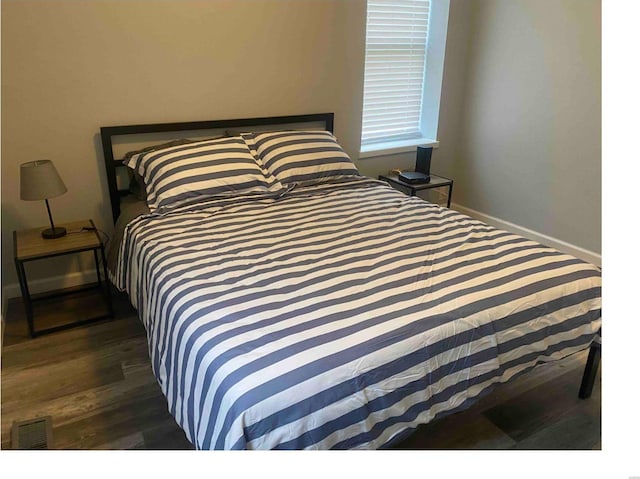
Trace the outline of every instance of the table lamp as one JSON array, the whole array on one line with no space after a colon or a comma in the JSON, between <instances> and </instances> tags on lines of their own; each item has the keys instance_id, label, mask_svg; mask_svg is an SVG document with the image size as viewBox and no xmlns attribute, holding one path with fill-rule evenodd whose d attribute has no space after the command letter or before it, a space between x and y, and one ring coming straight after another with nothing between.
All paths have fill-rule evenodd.
<instances>
[{"instance_id":1,"label":"table lamp","mask_svg":"<svg viewBox=\"0 0 640 479\"><path fill-rule=\"evenodd\" d=\"M66 229L62 227L55 227L49 206L48 199L61 195L67 191L67 189L53 164L50 160L40 160L20 164L20 198L27 201L40 200L45 200L47 208L51 228L42 231L42 238L49 239L59 238L66 235Z\"/></svg>"}]
</instances>

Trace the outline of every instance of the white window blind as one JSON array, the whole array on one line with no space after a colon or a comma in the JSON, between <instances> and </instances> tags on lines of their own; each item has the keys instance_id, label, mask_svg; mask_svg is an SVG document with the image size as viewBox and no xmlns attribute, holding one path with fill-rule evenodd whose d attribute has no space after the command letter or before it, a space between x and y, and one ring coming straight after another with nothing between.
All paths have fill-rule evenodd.
<instances>
[{"instance_id":1,"label":"white window blind","mask_svg":"<svg viewBox=\"0 0 640 479\"><path fill-rule=\"evenodd\" d=\"M421 125L430 7L430 0L367 0L367 24L362 137L362 145L389 141L416 138L421 137Z\"/></svg>"}]
</instances>

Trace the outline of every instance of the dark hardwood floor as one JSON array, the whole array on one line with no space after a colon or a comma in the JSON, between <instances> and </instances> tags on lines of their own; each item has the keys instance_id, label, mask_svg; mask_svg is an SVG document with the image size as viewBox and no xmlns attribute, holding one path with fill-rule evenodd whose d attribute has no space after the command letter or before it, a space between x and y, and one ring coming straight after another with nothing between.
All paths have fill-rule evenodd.
<instances>
[{"instance_id":1,"label":"dark hardwood floor","mask_svg":"<svg viewBox=\"0 0 640 479\"><path fill-rule=\"evenodd\" d=\"M144 329L124 295L114 294L115 319L29 339L21 300L10 300L8 309L2 354L1 447L10 448L11 423L40 416L53 416L53 447L57 449L192 449L191 445L168 412L166 402L151 372ZM592 398L579 400L577 395L587 351L557 362L541 366L498 388L469 409L421 427L396 447L400 449L601 449L601 385L599 372ZM102 306L94 291L67 295L63 300L42 301L36 311L38 328L51 327L84 315L94 315Z\"/></svg>"}]
</instances>

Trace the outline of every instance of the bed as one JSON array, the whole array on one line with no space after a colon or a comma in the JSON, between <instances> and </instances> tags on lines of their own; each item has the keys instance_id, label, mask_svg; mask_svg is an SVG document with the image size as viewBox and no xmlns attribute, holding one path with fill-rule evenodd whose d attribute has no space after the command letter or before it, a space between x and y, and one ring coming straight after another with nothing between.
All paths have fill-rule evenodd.
<instances>
[{"instance_id":1,"label":"bed","mask_svg":"<svg viewBox=\"0 0 640 479\"><path fill-rule=\"evenodd\" d=\"M152 368L174 417L196 449L367 449L391 447L421 425L466 408L499 385L539 365L591 347L579 396L589 398L598 366L601 323L600 268L522 237L497 229L459 213L398 192L382 182L359 175L333 137L333 113L252 119L103 127L101 134L116 235L109 275L117 288L127 292L147 331ZM124 162L148 179L146 200L123 208L128 190L116 181L124 160L114 159L114 137L173 132L175 138L196 130L227 131L228 136L192 143L178 143L125 157ZM211 175L184 169L187 160L201 159L201 150L208 153L206 165L238 157ZM230 190L226 174L244 175ZM267 179L257 179L255 164Z\"/></svg>"}]
</instances>

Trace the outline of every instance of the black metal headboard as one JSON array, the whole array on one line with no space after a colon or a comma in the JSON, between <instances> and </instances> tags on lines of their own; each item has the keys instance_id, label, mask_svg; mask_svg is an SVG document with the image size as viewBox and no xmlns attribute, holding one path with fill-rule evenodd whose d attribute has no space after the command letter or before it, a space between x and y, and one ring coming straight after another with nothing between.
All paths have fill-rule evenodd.
<instances>
[{"instance_id":1,"label":"black metal headboard","mask_svg":"<svg viewBox=\"0 0 640 479\"><path fill-rule=\"evenodd\" d=\"M101 127L100 129L108 184L109 188L110 200L114 223L119 216L121 199L127 191L118 189L116 169L122 166L122 159L114 159L113 137L118 136L168 132L226 129L229 128L242 128L292 124L313 123L324 123L324 129L333 133L334 113L321 113L314 114L257 118L201 121L149 124Z\"/></svg>"}]
</instances>

